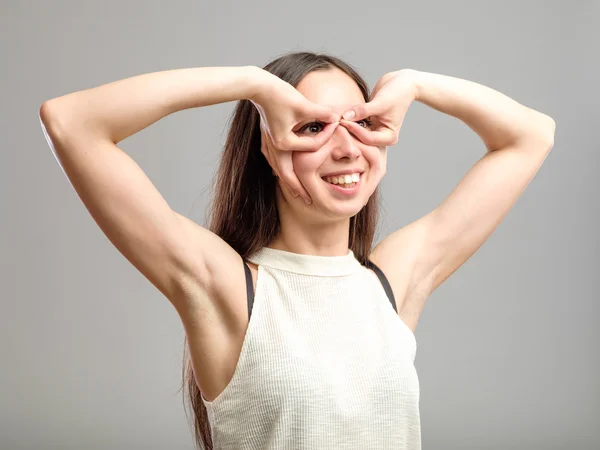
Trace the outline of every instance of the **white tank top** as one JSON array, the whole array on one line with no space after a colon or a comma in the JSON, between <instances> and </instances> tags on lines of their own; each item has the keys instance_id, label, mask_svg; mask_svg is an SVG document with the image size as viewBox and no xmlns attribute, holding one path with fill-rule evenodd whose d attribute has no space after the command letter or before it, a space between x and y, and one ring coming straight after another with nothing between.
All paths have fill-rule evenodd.
<instances>
[{"instance_id":1,"label":"white tank top","mask_svg":"<svg viewBox=\"0 0 600 450\"><path fill-rule=\"evenodd\" d=\"M264 247L247 259L258 265L257 292L253 295L249 269L245 263L250 320L233 377L221 394L211 402L205 400L215 450L228 449L311 449L412 450L421 448L419 401L419 382L414 363L416 348L415 336L395 311L395 301L388 282L377 266L369 262L375 273L362 266L351 251L345 256L319 256L298 254Z\"/></svg>"}]
</instances>

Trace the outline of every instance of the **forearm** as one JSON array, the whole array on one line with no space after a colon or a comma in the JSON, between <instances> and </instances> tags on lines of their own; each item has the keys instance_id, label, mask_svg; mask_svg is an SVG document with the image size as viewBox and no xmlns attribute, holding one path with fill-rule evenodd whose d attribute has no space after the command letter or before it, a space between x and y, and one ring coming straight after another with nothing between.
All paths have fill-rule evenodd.
<instances>
[{"instance_id":1,"label":"forearm","mask_svg":"<svg viewBox=\"0 0 600 450\"><path fill-rule=\"evenodd\" d=\"M458 78L426 72L412 71L416 88L416 100L425 104L439 111L460 119L480 136L489 151L500 149L512 144L524 138L539 138L553 142L555 125L553 120L548 116L523 105L495 90L477 83Z\"/></svg>"},{"instance_id":2,"label":"forearm","mask_svg":"<svg viewBox=\"0 0 600 450\"><path fill-rule=\"evenodd\" d=\"M46 126L56 134L83 132L96 135L101 134L116 143L151 125L160 119L174 112L190 108L212 105L251 97L256 91L264 71L253 66L241 67L205 67L170 70L139 75L53 99L41 106L40 115Z\"/></svg>"}]
</instances>

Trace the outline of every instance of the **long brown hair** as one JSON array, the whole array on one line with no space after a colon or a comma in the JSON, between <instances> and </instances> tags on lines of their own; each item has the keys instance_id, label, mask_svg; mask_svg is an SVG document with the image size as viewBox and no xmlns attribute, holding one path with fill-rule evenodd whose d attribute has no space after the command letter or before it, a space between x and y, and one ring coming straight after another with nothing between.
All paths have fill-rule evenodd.
<instances>
[{"instance_id":1,"label":"long brown hair","mask_svg":"<svg viewBox=\"0 0 600 450\"><path fill-rule=\"evenodd\" d=\"M276 204L276 179L269 164L261 151L260 115L250 100L241 100L237 104L230 120L230 126L220 164L214 180L214 196L210 212L209 230L219 236L245 259L257 250L268 245L277 235L280 226ZM296 87L309 72L339 68L354 80L363 94L365 101L369 100L369 90L365 81L350 65L335 57L320 53L297 52L283 55L262 68ZM350 218L349 247L361 264L365 263L371 251L376 228L379 206L379 191L377 187L365 206L354 216ZM194 427L196 444L208 450L213 449L210 426L200 390L195 381L193 368L188 353L186 336L184 347L183 385L187 385L190 406L194 415Z\"/></svg>"}]
</instances>

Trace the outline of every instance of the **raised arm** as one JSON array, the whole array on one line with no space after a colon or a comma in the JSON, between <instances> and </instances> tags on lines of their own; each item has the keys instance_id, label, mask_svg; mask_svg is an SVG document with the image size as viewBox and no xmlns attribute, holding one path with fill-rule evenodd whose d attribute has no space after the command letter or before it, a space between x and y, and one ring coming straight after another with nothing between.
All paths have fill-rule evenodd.
<instances>
[{"instance_id":1,"label":"raised arm","mask_svg":"<svg viewBox=\"0 0 600 450\"><path fill-rule=\"evenodd\" d=\"M480 136L487 151L443 202L428 214L390 234L373 251L373 258L391 278L396 296L404 301L401 311L404 320L414 329L426 299L436 288L472 256L491 234L532 180L554 144L555 123L551 117L521 104L496 90L471 81L444 75L405 69L384 75L375 88L373 97L368 104L355 106L343 116L355 120L374 115L380 125L371 132L346 121L341 122L365 142L374 145L391 145L396 143L404 117L411 103L417 100L439 111L460 119Z\"/></svg>"},{"instance_id":2,"label":"raised arm","mask_svg":"<svg viewBox=\"0 0 600 450\"><path fill-rule=\"evenodd\" d=\"M118 142L176 111L251 97L265 74L258 67L209 67L174 70L140 75L49 100L41 106L40 115L42 126L54 155L77 193L94 219L108 238L126 258L180 309L190 306L182 302L182 284L192 278L196 288L202 289L210 284L205 254L236 255L230 247L216 235L174 212L135 161L116 146Z\"/></svg>"},{"instance_id":3,"label":"raised arm","mask_svg":"<svg viewBox=\"0 0 600 450\"><path fill-rule=\"evenodd\" d=\"M432 292L478 250L513 206L539 170L554 144L555 122L551 117L521 104L496 90L468 80L437 74L418 72L415 79L417 87L416 100L461 120L479 135L487 150L484 155L463 178L445 200L424 220L429 228L422 255L422 277L426 272Z\"/></svg>"}]
</instances>

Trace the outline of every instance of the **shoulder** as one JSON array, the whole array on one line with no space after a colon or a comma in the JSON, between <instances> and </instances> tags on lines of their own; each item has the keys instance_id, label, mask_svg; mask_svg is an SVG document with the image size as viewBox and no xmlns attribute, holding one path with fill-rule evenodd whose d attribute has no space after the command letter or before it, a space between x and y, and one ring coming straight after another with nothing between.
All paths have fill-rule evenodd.
<instances>
[{"instance_id":1,"label":"shoulder","mask_svg":"<svg viewBox=\"0 0 600 450\"><path fill-rule=\"evenodd\" d=\"M430 229L430 223L427 215L397 230L386 237L374 248L369 257L372 262L378 266L387 278L393 292L396 301L398 313L413 332L416 327L425 302L431 292L433 274L431 269L433 266L427 251L427 241Z\"/></svg>"}]
</instances>

